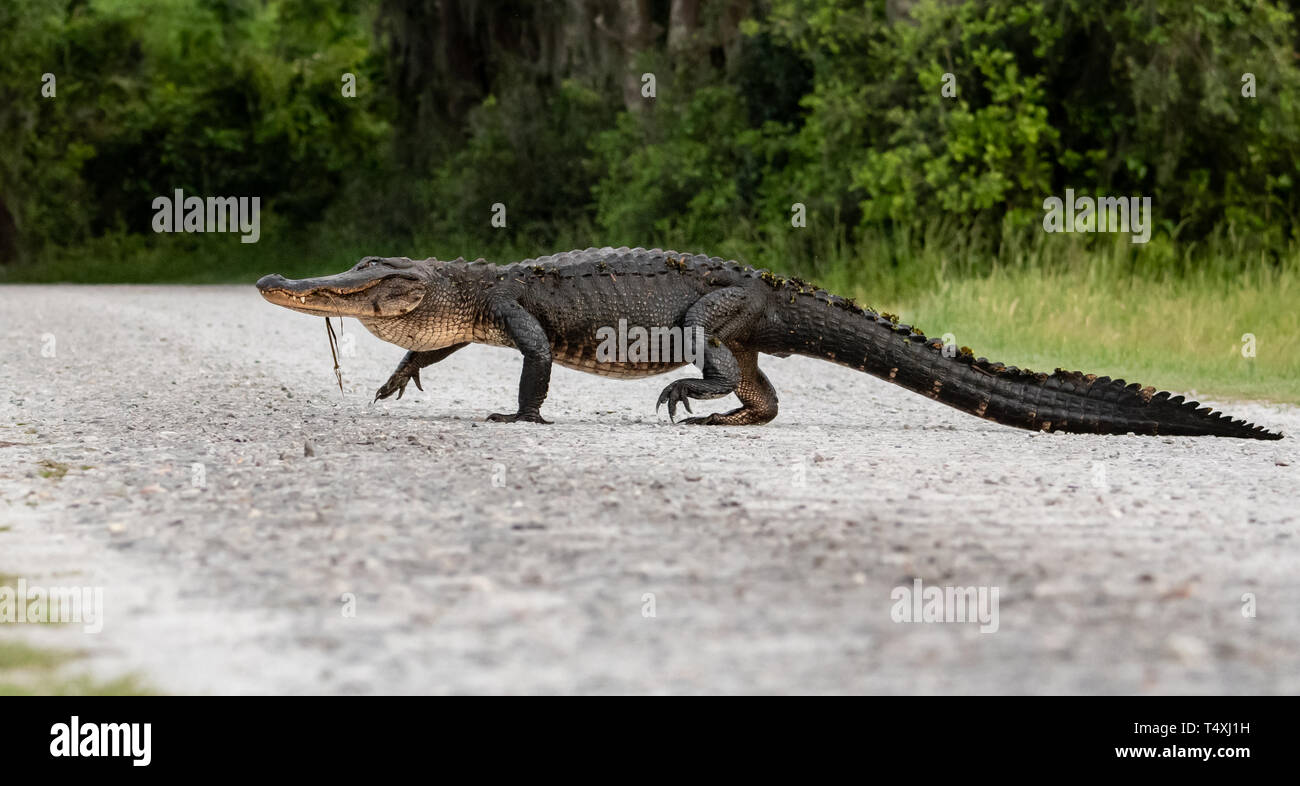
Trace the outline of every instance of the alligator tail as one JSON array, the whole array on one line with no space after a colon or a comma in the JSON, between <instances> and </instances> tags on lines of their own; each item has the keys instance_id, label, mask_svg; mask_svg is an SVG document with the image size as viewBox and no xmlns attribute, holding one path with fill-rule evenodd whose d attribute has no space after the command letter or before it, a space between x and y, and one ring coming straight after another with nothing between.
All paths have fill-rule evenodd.
<instances>
[{"instance_id":1,"label":"alligator tail","mask_svg":"<svg viewBox=\"0 0 1300 786\"><path fill-rule=\"evenodd\" d=\"M975 357L969 350L929 338L893 317L862 309L849 301L819 290L814 293L798 293L787 324L794 352L824 358L874 375L971 414L1008 426L1050 432L1192 436L1208 435L1255 439L1281 439L1282 435L1211 410L1181 396L1116 379L1060 369L1051 374L1037 373Z\"/></svg>"}]
</instances>

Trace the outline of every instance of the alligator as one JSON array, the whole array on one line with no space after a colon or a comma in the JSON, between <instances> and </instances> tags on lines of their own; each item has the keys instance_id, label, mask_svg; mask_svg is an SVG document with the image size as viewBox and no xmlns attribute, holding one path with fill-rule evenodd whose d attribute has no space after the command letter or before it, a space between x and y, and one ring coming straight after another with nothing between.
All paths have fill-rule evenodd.
<instances>
[{"instance_id":1,"label":"alligator","mask_svg":"<svg viewBox=\"0 0 1300 786\"><path fill-rule=\"evenodd\" d=\"M371 334L408 350L388 380L376 391L375 400L402 396L410 381L423 392L419 372L471 343L517 348L524 358L516 412L490 414L489 421L547 423L540 410L548 391L552 363L614 378L644 378L687 365L685 354L635 359L601 352L599 337L616 325L667 328L704 339L695 355L703 377L675 379L662 389L655 409L667 404L669 419L676 422L678 405L693 415L690 403L735 394L742 406L730 411L684 418L687 424L740 426L769 423L778 413L778 395L758 365L759 354L811 356L863 371L973 415L1010 427L1049 432L1281 439L1281 435L1151 387L1059 368L1049 375L994 362L926 335L894 316L863 307L803 281L720 258L655 249L603 248L565 252L505 265L477 261L367 257L337 276L292 280L273 273L256 282L260 293L271 303L317 317L355 317Z\"/></svg>"}]
</instances>

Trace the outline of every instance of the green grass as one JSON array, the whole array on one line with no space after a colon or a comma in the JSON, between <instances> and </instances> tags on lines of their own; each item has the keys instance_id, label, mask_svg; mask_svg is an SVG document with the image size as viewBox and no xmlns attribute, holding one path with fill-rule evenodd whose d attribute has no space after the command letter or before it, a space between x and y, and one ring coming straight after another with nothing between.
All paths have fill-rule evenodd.
<instances>
[{"instance_id":1,"label":"green grass","mask_svg":"<svg viewBox=\"0 0 1300 786\"><path fill-rule=\"evenodd\" d=\"M957 344L970 346L977 354L1010 364L1049 372L1058 366L1218 399L1262 399L1300 405L1300 277L1294 273L1250 276L1228 289L1190 280L1148 281L1097 281L1084 271L999 271L983 278L966 280L884 304L908 322L922 326L930 336L951 332ZM1243 334L1255 336L1254 358L1243 357Z\"/></svg>"},{"instance_id":2,"label":"green grass","mask_svg":"<svg viewBox=\"0 0 1300 786\"><path fill-rule=\"evenodd\" d=\"M958 342L993 360L1049 372L1059 366L1216 398L1262 399L1300 404L1300 246L1280 252L1259 248L1254 238L1225 229L1198 243L1178 242L1158 233L1147 245L1132 244L1126 236L1047 235L1041 232L1009 230L993 245L948 226L936 225L920 233L868 234L850 245L843 230L736 227L733 236L702 245L687 238L658 238L661 246L720 255L812 280L827 289L900 316L935 337L950 331ZM369 238L345 227L323 226L312 232L286 235L267 225L258 244L242 244L232 235L109 236L84 246L50 252L37 263L0 269L0 282L161 283L251 283L270 271L297 278L339 272L370 254L446 258L483 256L501 262L592 245L652 245L646 239L609 237L588 228L573 228L545 244L504 231L490 241L468 236L417 236L413 239ZM1242 357L1243 334L1255 335L1255 358Z\"/></svg>"},{"instance_id":3,"label":"green grass","mask_svg":"<svg viewBox=\"0 0 1300 786\"><path fill-rule=\"evenodd\" d=\"M136 676L130 675L107 681L96 680L84 674L68 672L81 656L78 652L34 647L18 641L0 641L0 696L75 695L155 695L154 691Z\"/></svg>"},{"instance_id":4,"label":"green grass","mask_svg":"<svg viewBox=\"0 0 1300 786\"><path fill-rule=\"evenodd\" d=\"M138 678L131 675L107 681L99 681L71 670L81 656L79 652L35 647L20 641L0 640L0 696L78 695L154 695L154 691ZM10 574L0 573L0 585L16 589L18 577ZM59 625L62 623L34 623L42 625ZM0 633L5 628L0 623Z\"/></svg>"},{"instance_id":5,"label":"green grass","mask_svg":"<svg viewBox=\"0 0 1300 786\"><path fill-rule=\"evenodd\" d=\"M66 663L73 656L67 653L33 647L17 642L0 642L0 676L19 670L28 670L40 672L48 672Z\"/></svg>"},{"instance_id":6,"label":"green grass","mask_svg":"<svg viewBox=\"0 0 1300 786\"><path fill-rule=\"evenodd\" d=\"M56 480L61 480L67 473L70 467L65 463L55 461L48 459L44 459L39 462L40 470L38 471L41 477Z\"/></svg>"},{"instance_id":7,"label":"green grass","mask_svg":"<svg viewBox=\"0 0 1300 786\"><path fill-rule=\"evenodd\" d=\"M66 666L79 658L76 653L32 647L24 643L0 641L0 696L25 696L156 695L142 681L132 675L107 681L100 681L81 674L65 674Z\"/></svg>"}]
</instances>

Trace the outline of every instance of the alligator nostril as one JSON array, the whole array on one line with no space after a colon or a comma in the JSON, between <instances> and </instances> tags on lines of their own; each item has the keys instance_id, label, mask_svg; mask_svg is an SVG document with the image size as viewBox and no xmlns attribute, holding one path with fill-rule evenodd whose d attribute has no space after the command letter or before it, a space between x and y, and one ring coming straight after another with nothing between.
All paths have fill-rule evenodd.
<instances>
[{"instance_id":1,"label":"alligator nostril","mask_svg":"<svg viewBox=\"0 0 1300 786\"><path fill-rule=\"evenodd\" d=\"M264 276L256 282L256 287L260 290L264 291L271 288L283 287L286 281L283 276L277 273Z\"/></svg>"}]
</instances>

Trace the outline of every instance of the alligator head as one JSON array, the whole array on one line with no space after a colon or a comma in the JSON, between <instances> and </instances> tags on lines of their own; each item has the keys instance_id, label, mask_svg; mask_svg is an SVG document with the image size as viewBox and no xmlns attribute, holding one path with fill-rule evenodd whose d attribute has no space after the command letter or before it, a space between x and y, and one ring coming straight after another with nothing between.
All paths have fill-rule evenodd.
<instances>
[{"instance_id":1,"label":"alligator head","mask_svg":"<svg viewBox=\"0 0 1300 786\"><path fill-rule=\"evenodd\" d=\"M405 257L392 258L366 257L349 270L332 276L293 280L274 273L258 279L256 286L267 301L306 314L329 317L356 317L364 320L406 315L420 305L428 291L429 272L426 267Z\"/></svg>"}]
</instances>

